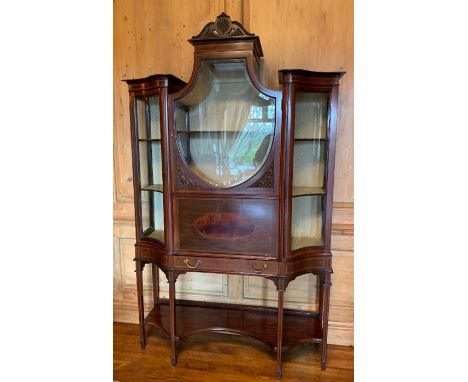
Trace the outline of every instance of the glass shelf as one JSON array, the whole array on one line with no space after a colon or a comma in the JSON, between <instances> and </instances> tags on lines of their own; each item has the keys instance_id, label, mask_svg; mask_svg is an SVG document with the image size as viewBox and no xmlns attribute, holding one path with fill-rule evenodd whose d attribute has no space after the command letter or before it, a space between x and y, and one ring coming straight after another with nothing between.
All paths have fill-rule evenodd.
<instances>
[{"instance_id":1,"label":"glass shelf","mask_svg":"<svg viewBox=\"0 0 468 382\"><path fill-rule=\"evenodd\" d=\"M189 131L178 131L179 134L199 134L220 133L239 133L239 131L233 130L193 130ZM256 133L253 131L246 131L246 133Z\"/></svg>"},{"instance_id":2,"label":"glass shelf","mask_svg":"<svg viewBox=\"0 0 468 382\"><path fill-rule=\"evenodd\" d=\"M292 250L308 247L319 247L323 246L323 240L322 238L302 237L296 237L292 236L291 238L292 246Z\"/></svg>"},{"instance_id":3,"label":"glass shelf","mask_svg":"<svg viewBox=\"0 0 468 382\"><path fill-rule=\"evenodd\" d=\"M325 194L325 189L322 187L293 187L292 190L292 197L306 196L309 195L321 195Z\"/></svg>"},{"instance_id":4,"label":"glass shelf","mask_svg":"<svg viewBox=\"0 0 468 382\"><path fill-rule=\"evenodd\" d=\"M164 242L164 230L155 230L151 228L143 232L143 236L156 239L162 242Z\"/></svg>"},{"instance_id":5,"label":"glass shelf","mask_svg":"<svg viewBox=\"0 0 468 382\"><path fill-rule=\"evenodd\" d=\"M161 184L153 184L141 188L141 190L146 191L152 191L163 192L163 185Z\"/></svg>"},{"instance_id":6,"label":"glass shelf","mask_svg":"<svg viewBox=\"0 0 468 382\"><path fill-rule=\"evenodd\" d=\"M155 139L138 139L139 142L159 142L162 140L159 138Z\"/></svg>"},{"instance_id":7,"label":"glass shelf","mask_svg":"<svg viewBox=\"0 0 468 382\"><path fill-rule=\"evenodd\" d=\"M294 141L297 142L301 142L318 141L327 141L327 139L325 138L309 138L303 137L305 138L295 138Z\"/></svg>"}]
</instances>

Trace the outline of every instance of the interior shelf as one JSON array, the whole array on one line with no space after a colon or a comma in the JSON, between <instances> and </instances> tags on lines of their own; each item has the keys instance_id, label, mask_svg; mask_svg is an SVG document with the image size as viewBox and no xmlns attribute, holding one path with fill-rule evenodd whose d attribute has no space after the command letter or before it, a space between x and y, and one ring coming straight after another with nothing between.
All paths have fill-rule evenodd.
<instances>
[{"instance_id":1,"label":"interior shelf","mask_svg":"<svg viewBox=\"0 0 468 382\"><path fill-rule=\"evenodd\" d=\"M177 133L182 134L202 134L202 133L206 134L211 133L242 133L245 131L241 130L197 130L187 131L181 130L183 131L177 131ZM254 131L247 131L247 133L254 133Z\"/></svg>"},{"instance_id":2,"label":"interior shelf","mask_svg":"<svg viewBox=\"0 0 468 382\"><path fill-rule=\"evenodd\" d=\"M325 189L322 187L294 187L293 185L292 192L292 196L295 197L299 196L316 195L321 195L325 194Z\"/></svg>"},{"instance_id":3,"label":"interior shelf","mask_svg":"<svg viewBox=\"0 0 468 382\"><path fill-rule=\"evenodd\" d=\"M162 242L164 242L164 231L162 230L154 230L153 228L147 229L149 230L144 231L142 236L156 239Z\"/></svg>"},{"instance_id":4,"label":"interior shelf","mask_svg":"<svg viewBox=\"0 0 468 382\"><path fill-rule=\"evenodd\" d=\"M176 336L181 339L197 333L209 331L228 332L246 335L257 339L275 350L277 341L277 309L269 308L238 305L177 300L176 305ZM313 313L293 311L285 309L284 314L283 339L283 352L303 343L322 343L322 338L320 322L317 314ZM169 306L167 300L160 300L159 304L155 306L145 319L145 323L162 329L167 336L170 332L169 321Z\"/></svg>"},{"instance_id":5,"label":"interior shelf","mask_svg":"<svg viewBox=\"0 0 468 382\"><path fill-rule=\"evenodd\" d=\"M323 240L322 238L306 237L293 237L295 236L291 237L292 245L293 250L309 247L320 247L324 245Z\"/></svg>"},{"instance_id":6,"label":"interior shelf","mask_svg":"<svg viewBox=\"0 0 468 382\"><path fill-rule=\"evenodd\" d=\"M161 184L153 184L141 188L141 190L146 191L152 191L163 192L163 185Z\"/></svg>"},{"instance_id":7,"label":"interior shelf","mask_svg":"<svg viewBox=\"0 0 468 382\"><path fill-rule=\"evenodd\" d=\"M161 138L154 138L150 139L138 139L139 142L160 142L161 140Z\"/></svg>"},{"instance_id":8,"label":"interior shelf","mask_svg":"<svg viewBox=\"0 0 468 382\"><path fill-rule=\"evenodd\" d=\"M315 141L319 141L323 142L327 141L327 138L294 138L294 141L297 142L302 142Z\"/></svg>"}]
</instances>

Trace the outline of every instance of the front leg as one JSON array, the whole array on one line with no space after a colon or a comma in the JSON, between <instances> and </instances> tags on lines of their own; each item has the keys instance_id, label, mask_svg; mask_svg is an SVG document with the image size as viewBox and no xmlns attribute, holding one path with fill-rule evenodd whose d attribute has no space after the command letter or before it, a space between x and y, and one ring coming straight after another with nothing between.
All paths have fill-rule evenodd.
<instances>
[{"instance_id":1,"label":"front leg","mask_svg":"<svg viewBox=\"0 0 468 382\"><path fill-rule=\"evenodd\" d=\"M145 320L144 311L143 286L143 281L142 274L145 264L146 263L136 260L136 269L137 289L138 309L139 315L140 337L140 345L141 349L144 349L146 344L145 329L144 318Z\"/></svg>"},{"instance_id":2,"label":"front leg","mask_svg":"<svg viewBox=\"0 0 468 382\"><path fill-rule=\"evenodd\" d=\"M169 276L168 280L169 286L169 306L170 326L171 348L171 362L172 366L176 366L177 362L176 345L176 315L175 292L175 283L177 279L177 274L173 271L169 271Z\"/></svg>"},{"instance_id":3,"label":"front leg","mask_svg":"<svg viewBox=\"0 0 468 382\"><path fill-rule=\"evenodd\" d=\"M330 297L331 279L331 273L328 272L320 274L320 314L319 312L321 326L322 330L322 346L321 365L321 369L324 370L326 369L327 361L327 344L328 326L329 304Z\"/></svg>"},{"instance_id":4,"label":"front leg","mask_svg":"<svg viewBox=\"0 0 468 382\"><path fill-rule=\"evenodd\" d=\"M282 376L282 345L283 325L284 309L283 311L284 301L284 290L278 290L278 306L277 329L277 345L276 349L277 353L276 378L281 380Z\"/></svg>"}]
</instances>

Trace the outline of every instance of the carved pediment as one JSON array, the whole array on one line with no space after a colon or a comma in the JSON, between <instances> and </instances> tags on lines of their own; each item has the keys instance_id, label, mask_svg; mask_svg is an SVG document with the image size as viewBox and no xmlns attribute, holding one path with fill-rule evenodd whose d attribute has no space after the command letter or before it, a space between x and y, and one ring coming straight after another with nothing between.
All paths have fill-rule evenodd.
<instances>
[{"instance_id":1,"label":"carved pediment","mask_svg":"<svg viewBox=\"0 0 468 382\"><path fill-rule=\"evenodd\" d=\"M241 37L245 36L252 37L256 35L248 32L240 23L236 21L232 21L230 17L223 12L217 17L216 21L208 23L197 36L193 36L191 40L210 39L214 39L236 37Z\"/></svg>"},{"instance_id":2,"label":"carved pediment","mask_svg":"<svg viewBox=\"0 0 468 382\"><path fill-rule=\"evenodd\" d=\"M258 58L259 57L263 57L263 52L260 44L259 37L254 34L247 31L239 21L232 21L230 17L223 12L219 15L215 21L207 24L198 35L194 36L189 40L192 44L196 44L198 42L206 42L210 40L226 41L247 40L254 40Z\"/></svg>"}]
</instances>

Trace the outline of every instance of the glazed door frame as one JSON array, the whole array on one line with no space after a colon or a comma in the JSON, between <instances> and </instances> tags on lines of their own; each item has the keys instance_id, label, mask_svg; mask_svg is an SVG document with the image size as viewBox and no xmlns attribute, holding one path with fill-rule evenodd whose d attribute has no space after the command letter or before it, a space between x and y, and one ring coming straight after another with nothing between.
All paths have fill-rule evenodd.
<instances>
[{"instance_id":1,"label":"glazed door frame","mask_svg":"<svg viewBox=\"0 0 468 382\"><path fill-rule=\"evenodd\" d=\"M284 231L284 245L283 250L286 258L290 259L312 253L322 254L325 253L331 254L331 229L333 197L334 165L335 159L338 89L338 85L326 85L318 83L314 83L314 78L302 81L298 80L293 80L283 83L284 105L285 114L283 121L285 128L285 179L288 179L284 186L284 214L285 218ZM324 185L326 191L323 195L322 214L322 226L323 246L306 247L293 250L291 249L292 213L292 194L294 155L294 139L296 96L297 92L312 93L323 93L328 94L327 135L327 145L325 162Z\"/></svg>"},{"instance_id":2,"label":"glazed door frame","mask_svg":"<svg viewBox=\"0 0 468 382\"><path fill-rule=\"evenodd\" d=\"M177 221L174 199L180 197L204 198L243 199L247 200L260 199L276 200L276 216L275 221L279 223L275 230L276 250L276 255L267 258L283 259L282 231L283 211L282 185L284 177L281 152L283 143L282 105L282 92L270 89L261 84L257 77L258 63L250 45L246 43L238 43L239 50L232 51L232 46L219 44L216 51L208 51L208 45L195 47L195 55L192 75L186 87L168 96L168 109L169 152L171 171L174 175L170 180L171 218L173 222ZM201 63L208 60L233 61L245 60L247 73L254 87L260 92L275 99L275 129L271 149L265 161L256 174L244 182L229 188L217 188L202 180L193 174L182 157L177 144L177 133L175 125L175 112L176 102L184 97L192 91L198 78ZM268 257L255 255L235 254L228 255L212 251L175 250L173 246L170 254L185 256L193 255L198 256L203 255L211 257L241 257L255 259L264 259ZM175 228L172 224L169 229L172 237L170 242L174 243ZM185 184L181 184L176 178L183 176Z\"/></svg>"},{"instance_id":3,"label":"glazed door frame","mask_svg":"<svg viewBox=\"0 0 468 382\"><path fill-rule=\"evenodd\" d=\"M148 80L146 84L143 81L143 87L147 85L149 89L134 90L130 90L129 97L131 124L131 139L133 171L134 205L135 215L136 241L148 241L165 250L172 251L172 236L170 232L172 223L172 216L169 212L171 211L170 184L171 175L169 169L169 151L167 150L169 138L167 134L168 129L167 126L168 120L167 116L168 104L168 80ZM140 165L140 151L138 131L137 99L154 97L158 96L160 138L161 150L161 165L163 188L162 194L163 199L164 239L164 243L158 240L143 235L142 224L141 186ZM155 82L154 86L148 85Z\"/></svg>"}]
</instances>

